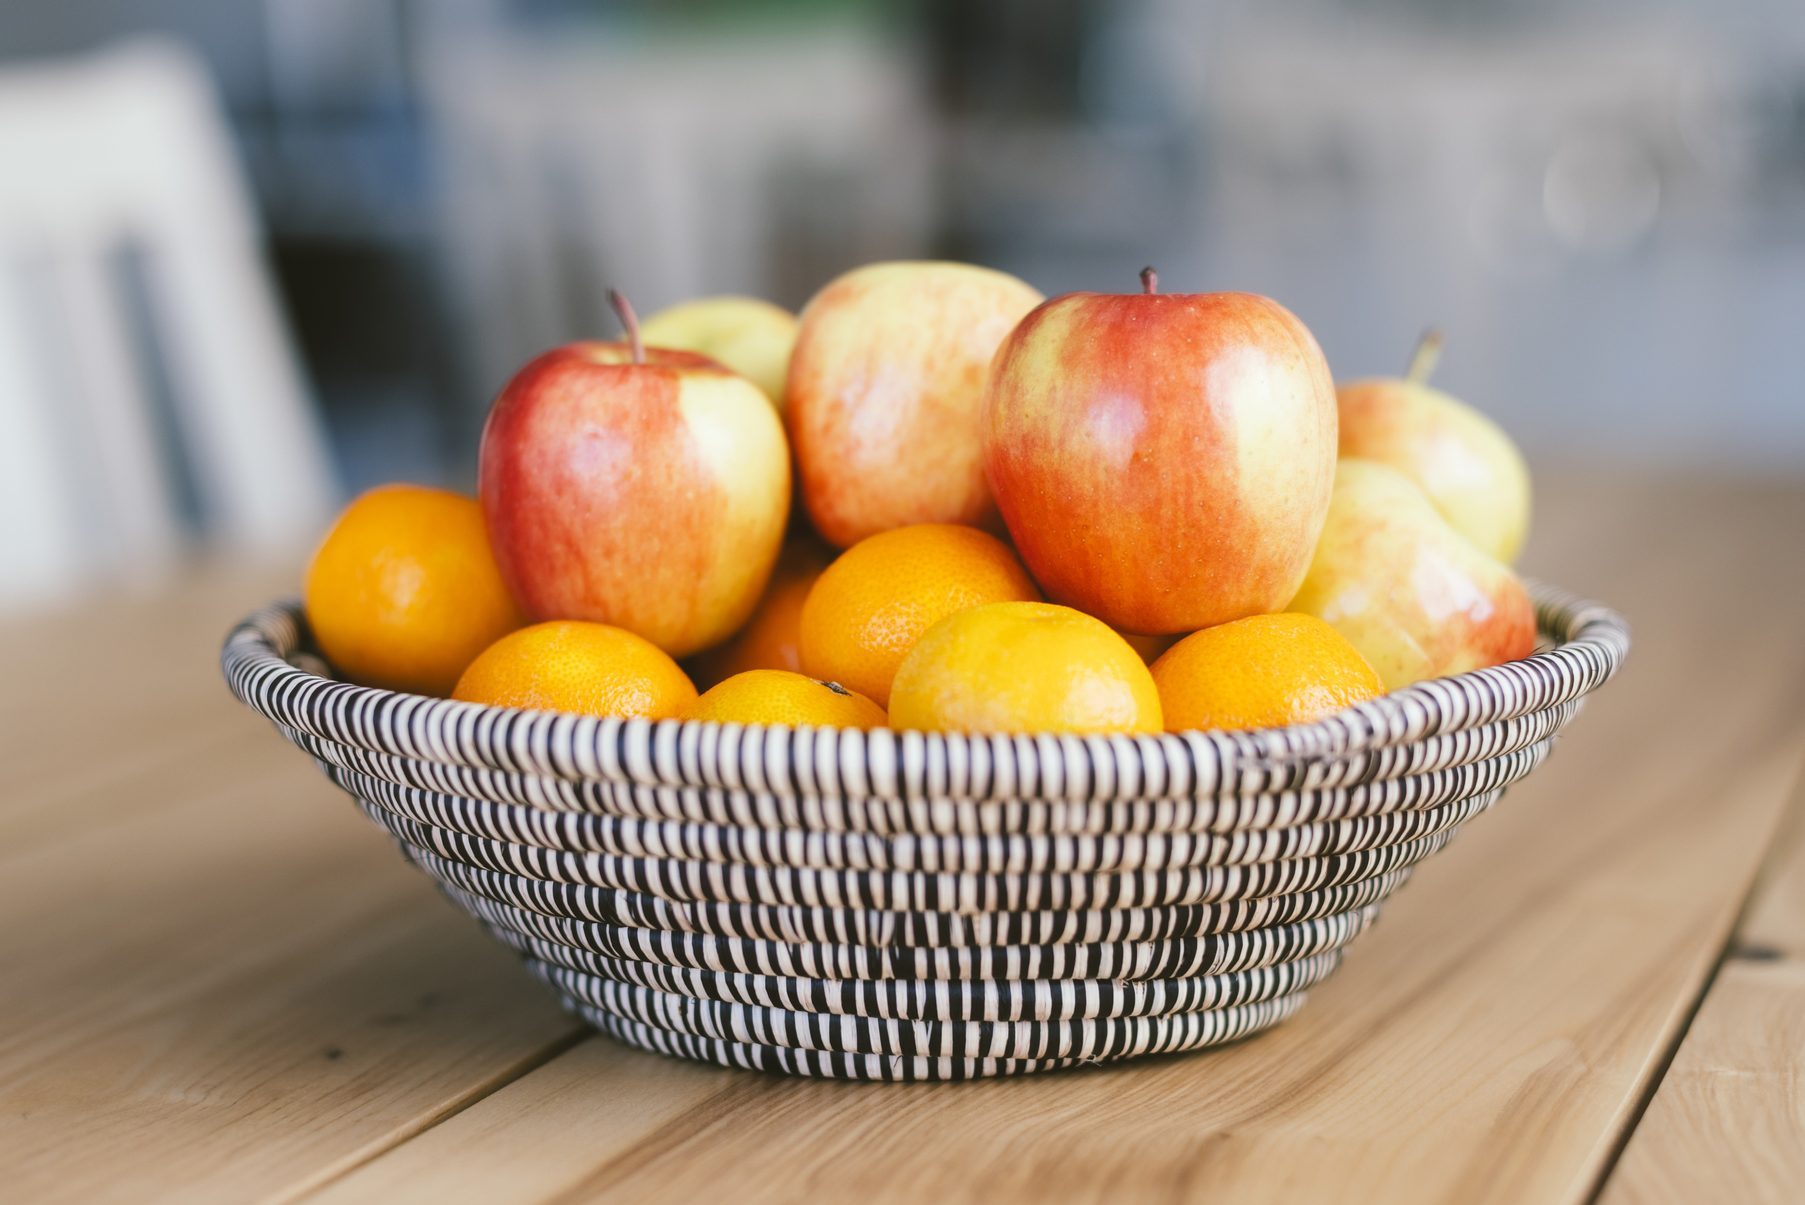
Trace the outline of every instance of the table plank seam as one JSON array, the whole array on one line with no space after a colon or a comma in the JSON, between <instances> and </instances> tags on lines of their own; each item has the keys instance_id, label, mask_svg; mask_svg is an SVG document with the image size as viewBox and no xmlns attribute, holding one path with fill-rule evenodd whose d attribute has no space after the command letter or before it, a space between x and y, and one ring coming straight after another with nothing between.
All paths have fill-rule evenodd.
<instances>
[{"instance_id":1,"label":"table plank seam","mask_svg":"<svg viewBox=\"0 0 1805 1205\"><path fill-rule=\"evenodd\" d=\"M1532 562L1539 575L1620 605L1637 620L1639 652L1542 773L1427 867L1298 1024L1200 1058L926 1093L798 1084L645 1056L579 1029L502 951L465 926L276 735L257 729L218 682L212 649L241 600L291 588L295 562L264 580L198 574L152 602L115 600L0 634L13 673L1 735L19 746L0 821L16 846L5 864L5 983L16 1050L47 1055L1 1083L0 1158L12 1196L242 1200L562 1200L590 1193L637 1200L1262 1198L1318 1196L1393 1202L1551 1200L1651 1205L1723 1198L1793 1202L1805 1165L1805 824L1780 825L1805 747L1805 648L1792 635L1805 562L1779 555L1805 516L1805 485L1633 478L1593 465L1550 482Z\"/></svg>"},{"instance_id":2,"label":"table plank seam","mask_svg":"<svg viewBox=\"0 0 1805 1205\"><path fill-rule=\"evenodd\" d=\"M351 1153L337 1163L322 1168L312 1176L287 1186L268 1199L274 1202L294 1202L313 1196L366 1165L446 1122L596 1036L587 1026L576 1025L566 1033L462 1092L441 1108L420 1116L364 1148Z\"/></svg>"},{"instance_id":3,"label":"table plank seam","mask_svg":"<svg viewBox=\"0 0 1805 1205\"><path fill-rule=\"evenodd\" d=\"M1764 848L1770 852L1755 865L1718 955L1690 1003L1683 1021L1675 1030L1659 1064L1638 1095L1636 1105L1622 1125L1592 1187L1584 1199L1588 1205L1595 1205L1602 1198L1626 1151L1663 1084L1707 1000L1728 964L1735 961L1763 962L1788 959L1779 951L1769 951L1765 957L1751 958L1741 954L1738 939L1766 879L1771 853L1793 820L1788 807L1777 813ZM1805 788L1805 763L1801 764L1788 798L1798 798L1800 790Z\"/></svg>"},{"instance_id":4,"label":"table plank seam","mask_svg":"<svg viewBox=\"0 0 1805 1205\"><path fill-rule=\"evenodd\" d=\"M1728 939L1690 1002L1682 1022L1676 1026L1656 1068L1639 1091L1634 1105L1613 1139L1609 1152L1602 1161L1593 1184L1583 1198L1587 1205L1595 1205L1601 1199L1625 1152L1672 1067L1673 1063L1695 1023L1711 990L1716 984L1729 957ZM1732 937L1741 918L1740 912L1730 931ZM1744 908L1753 894L1753 884L1744 901Z\"/></svg>"}]
</instances>

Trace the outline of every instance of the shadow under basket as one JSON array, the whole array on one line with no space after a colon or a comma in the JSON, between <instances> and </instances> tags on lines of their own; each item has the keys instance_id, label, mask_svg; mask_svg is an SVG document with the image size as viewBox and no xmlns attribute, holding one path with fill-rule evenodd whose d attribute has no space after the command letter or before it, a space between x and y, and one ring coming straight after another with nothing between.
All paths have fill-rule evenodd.
<instances>
[{"instance_id":1,"label":"shadow under basket","mask_svg":"<svg viewBox=\"0 0 1805 1205\"><path fill-rule=\"evenodd\" d=\"M349 685L325 676L296 603L282 602L251 615L228 636L221 659L230 689L309 755L450 899L516 952L574 1013L619 1040L665 1054L768 1071L873 1080L967 1079L1205 1047L1257 1033L1291 1016L1419 863L1541 762L1582 701L1616 672L1629 647L1625 624L1608 609L1536 587L1540 650L1520 662L1417 684L1313 723L1269 730L1133 736L972 736L615 720L489 707Z\"/></svg>"}]
</instances>

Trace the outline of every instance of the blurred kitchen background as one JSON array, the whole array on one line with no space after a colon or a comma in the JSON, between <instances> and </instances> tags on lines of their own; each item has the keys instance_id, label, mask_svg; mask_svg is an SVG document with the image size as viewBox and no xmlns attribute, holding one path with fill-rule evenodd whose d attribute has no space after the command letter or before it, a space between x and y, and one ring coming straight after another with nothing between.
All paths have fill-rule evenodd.
<instances>
[{"instance_id":1,"label":"blurred kitchen background","mask_svg":"<svg viewBox=\"0 0 1805 1205\"><path fill-rule=\"evenodd\" d=\"M799 307L827 277L869 259L934 256L983 261L1046 290L1130 290L1147 262L1170 291L1247 289L1275 295L1313 327L1338 376L1400 372L1426 324L1449 339L1436 382L1498 416L1546 471L1589 465L1761 476L1805 474L1805 10L1799 0L1403 0L1193 3L1179 0L324 0L8 0L0 9L0 530L6 545L0 605L24 605L219 545L297 547L344 492L395 478L468 486L486 403L518 362L550 343L615 333L603 292L622 286L645 312L690 295L743 291Z\"/></svg>"}]
</instances>

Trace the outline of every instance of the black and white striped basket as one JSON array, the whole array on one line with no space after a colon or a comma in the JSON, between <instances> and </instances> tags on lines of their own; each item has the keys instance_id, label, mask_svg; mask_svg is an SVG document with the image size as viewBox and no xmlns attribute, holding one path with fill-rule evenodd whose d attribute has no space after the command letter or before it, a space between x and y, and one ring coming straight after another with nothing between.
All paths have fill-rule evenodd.
<instances>
[{"instance_id":1,"label":"black and white striped basket","mask_svg":"<svg viewBox=\"0 0 1805 1205\"><path fill-rule=\"evenodd\" d=\"M453 901L519 954L573 1011L615 1038L664 1054L795 1074L886 1080L954 1079L1009 1074L1229 1042L1287 1019L1419 863L1541 761L1587 695L1613 675L1629 647L1625 624L1608 609L1538 588L1542 649L1527 660L1412 686L1312 724L1254 732L1101 737L936 735L614 720L488 707L348 685L327 677L292 601L254 613L229 635L221 658L230 689L312 757Z\"/></svg>"}]
</instances>

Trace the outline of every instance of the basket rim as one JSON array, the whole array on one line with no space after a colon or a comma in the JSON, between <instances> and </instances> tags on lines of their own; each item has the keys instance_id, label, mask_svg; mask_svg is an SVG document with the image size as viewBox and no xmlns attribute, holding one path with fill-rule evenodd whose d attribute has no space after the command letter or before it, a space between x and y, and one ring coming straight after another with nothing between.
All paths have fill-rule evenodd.
<instances>
[{"instance_id":1,"label":"basket rim","mask_svg":"<svg viewBox=\"0 0 1805 1205\"><path fill-rule=\"evenodd\" d=\"M1013 797L1118 799L1278 790L1326 781L1325 765L1370 761L1388 750L1549 710L1587 695L1616 674L1629 650L1629 627L1615 611L1549 586L1529 582L1540 632L1552 645L1514 662L1413 684L1311 723L1254 730L1121 735L924 733L919 731L796 728L702 721L605 718L468 703L340 682L290 662L307 651L307 629L299 600L285 597L252 613L230 629L219 658L228 686L243 703L280 725L368 751L441 764L627 785L720 788L796 796L970 799Z\"/></svg>"}]
</instances>

